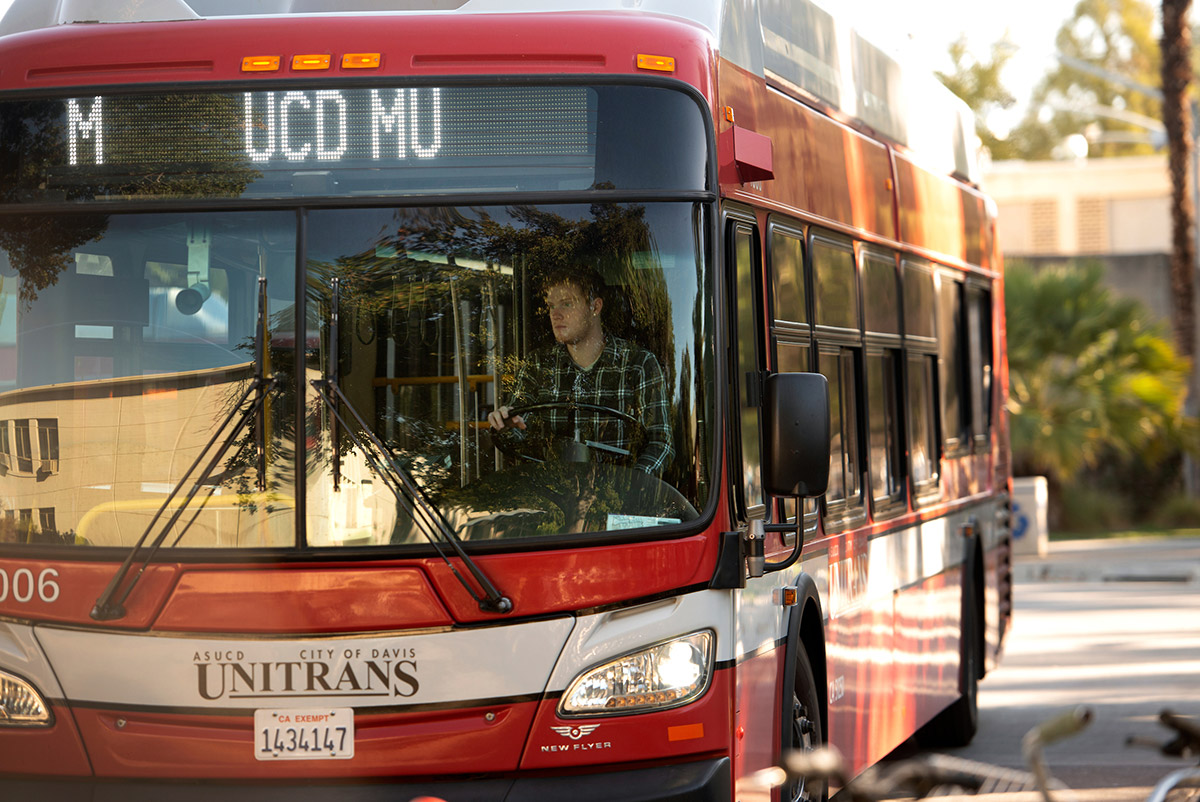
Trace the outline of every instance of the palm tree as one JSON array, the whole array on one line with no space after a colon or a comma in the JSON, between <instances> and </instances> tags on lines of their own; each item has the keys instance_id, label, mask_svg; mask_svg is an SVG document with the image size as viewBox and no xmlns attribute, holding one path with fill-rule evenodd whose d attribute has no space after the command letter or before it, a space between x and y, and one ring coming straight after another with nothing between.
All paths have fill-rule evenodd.
<instances>
[{"instance_id":1,"label":"palm tree","mask_svg":"<svg viewBox=\"0 0 1200 802\"><path fill-rule=\"evenodd\" d=\"M1079 269L1053 267L1038 271L1012 264L1005 281L1010 389L1011 433L1015 474L1046 475L1055 483L1067 483L1078 473L1115 453L1125 456L1139 455L1151 462L1166 455L1170 443L1184 440L1183 402L1190 368L1138 301L1113 297L1104 286L1098 264Z\"/></svg>"},{"instance_id":2,"label":"palm tree","mask_svg":"<svg viewBox=\"0 0 1200 802\"><path fill-rule=\"evenodd\" d=\"M1162 0L1162 63L1163 121L1167 132L1169 153L1168 160L1172 186L1171 218L1172 222L1171 267L1175 342L1180 354L1192 360L1195 355L1194 275L1196 258L1194 234L1195 212L1192 201L1191 163L1193 136L1188 91L1191 75L1191 34L1187 18L1192 0ZM1198 406L1200 387L1194 370L1189 375L1188 408L1194 418ZM1189 493L1196 496L1200 483L1195 466L1189 461L1185 479Z\"/></svg>"}]
</instances>

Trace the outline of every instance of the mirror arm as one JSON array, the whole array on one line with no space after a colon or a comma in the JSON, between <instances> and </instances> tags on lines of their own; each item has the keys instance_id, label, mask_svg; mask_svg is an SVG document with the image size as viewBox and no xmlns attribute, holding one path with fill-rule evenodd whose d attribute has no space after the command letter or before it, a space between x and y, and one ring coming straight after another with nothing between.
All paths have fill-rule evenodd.
<instances>
[{"instance_id":1,"label":"mirror arm","mask_svg":"<svg viewBox=\"0 0 1200 802\"><path fill-rule=\"evenodd\" d=\"M800 557L804 546L804 540L803 513L798 509L794 528L789 524L768 524L765 530L769 532L785 532L794 531L795 541L791 554L784 560L780 562L768 562L765 567L767 573L784 570L795 564Z\"/></svg>"}]
</instances>

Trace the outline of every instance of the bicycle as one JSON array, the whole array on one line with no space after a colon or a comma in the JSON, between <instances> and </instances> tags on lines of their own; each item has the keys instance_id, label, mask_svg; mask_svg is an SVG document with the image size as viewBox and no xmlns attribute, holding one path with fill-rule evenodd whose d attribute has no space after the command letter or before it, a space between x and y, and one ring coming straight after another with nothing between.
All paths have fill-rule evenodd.
<instances>
[{"instance_id":1,"label":"bicycle","mask_svg":"<svg viewBox=\"0 0 1200 802\"><path fill-rule=\"evenodd\" d=\"M1076 734L1091 722L1093 715L1090 707L1080 706L1057 715L1032 728L1022 740L1022 754L1030 770L1023 771L942 754L931 754L890 763L876 764L852 779L846 777L845 761L835 748L826 746L811 750L790 752L784 755L779 765L759 772L751 777L751 786L759 790L767 790L801 778L841 786L838 798L858 802L878 802L899 797L923 798L950 795L972 795L1024 791L1038 791L1046 802L1063 802L1063 795L1073 798L1068 787L1048 774L1042 752L1046 745Z\"/></svg>"},{"instance_id":2,"label":"bicycle","mask_svg":"<svg viewBox=\"0 0 1200 802\"><path fill-rule=\"evenodd\" d=\"M1200 723L1178 715L1169 710L1163 710L1159 715L1159 722L1173 732L1173 737L1161 743L1153 739L1131 736L1126 739L1126 746L1146 745L1156 749L1166 757L1197 758L1197 767L1181 769L1170 772L1157 783L1147 798L1147 802L1197 802L1200 798Z\"/></svg>"}]
</instances>

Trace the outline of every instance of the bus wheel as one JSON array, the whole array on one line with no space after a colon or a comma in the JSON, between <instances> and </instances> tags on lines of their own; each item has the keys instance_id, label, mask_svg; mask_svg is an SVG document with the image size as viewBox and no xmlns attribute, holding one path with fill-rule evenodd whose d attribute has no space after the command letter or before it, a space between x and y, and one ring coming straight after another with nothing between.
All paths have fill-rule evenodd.
<instances>
[{"instance_id":1,"label":"bus wheel","mask_svg":"<svg viewBox=\"0 0 1200 802\"><path fill-rule=\"evenodd\" d=\"M790 708L784 712L791 722L789 742L783 744L784 750L796 750L811 751L823 744L823 727L815 680L811 665L803 648L797 648L795 679ZM780 798L783 802L821 802L827 798L827 784L823 781L799 779L783 786Z\"/></svg>"}]
</instances>

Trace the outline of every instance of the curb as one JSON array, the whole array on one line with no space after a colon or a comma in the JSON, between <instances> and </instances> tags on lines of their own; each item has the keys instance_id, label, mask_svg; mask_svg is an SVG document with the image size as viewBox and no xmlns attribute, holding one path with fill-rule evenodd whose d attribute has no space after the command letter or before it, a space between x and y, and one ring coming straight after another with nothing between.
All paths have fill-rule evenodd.
<instances>
[{"instance_id":1,"label":"curb","mask_svg":"<svg viewBox=\"0 0 1200 802\"><path fill-rule=\"evenodd\" d=\"M1057 582L1150 583L1183 585L1200 584L1200 537L1061 541L1051 543L1047 554L1014 555L1013 579L1020 582Z\"/></svg>"}]
</instances>

